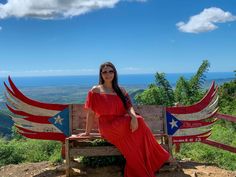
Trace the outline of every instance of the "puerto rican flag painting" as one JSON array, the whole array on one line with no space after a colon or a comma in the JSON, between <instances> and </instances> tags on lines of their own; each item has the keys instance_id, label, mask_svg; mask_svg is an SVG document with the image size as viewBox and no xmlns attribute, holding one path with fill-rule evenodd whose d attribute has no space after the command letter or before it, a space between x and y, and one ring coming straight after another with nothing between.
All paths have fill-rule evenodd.
<instances>
[{"instance_id":1,"label":"puerto rican flag painting","mask_svg":"<svg viewBox=\"0 0 236 177\"><path fill-rule=\"evenodd\" d=\"M167 107L166 110L167 134L172 136L172 143L191 142L196 142L203 141L211 135L211 126L217 119L213 117L215 117L219 108L218 107L218 101L217 88L213 82L210 88L202 100L195 104L190 106L172 107Z\"/></svg>"},{"instance_id":2,"label":"puerto rican flag painting","mask_svg":"<svg viewBox=\"0 0 236 177\"><path fill-rule=\"evenodd\" d=\"M50 122L55 126L68 137L69 135L69 110L70 109L66 108L54 116L49 119L49 123Z\"/></svg>"},{"instance_id":3,"label":"puerto rican flag painting","mask_svg":"<svg viewBox=\"0 0 236 177\"><path fill-rule=\"evenodd\" d=\"M171 114L172 113L166 112L167 126L168 135L172 135L181 127L183 123Z\"/></svg>"},{"instance_id":4,"label":"puerto rican flag painting","mask_svg":"<svg viewBox=\"0 0 236 177\"><path fill-rule=\"evenodd\" d=\"M19 116L17 117L10 116L15 123L18 133L28 138L37 139L50 140L54 140L58 141L65 142L65 138L69 136L69 109L67 104L60 104L44 103L33 100L27 97L17 88L13 82L10 77L8 79L10 87L4 82L5 87L7 92L5 96L7 100L7 107L13 114Z\"/></svg>"}]
</instances>

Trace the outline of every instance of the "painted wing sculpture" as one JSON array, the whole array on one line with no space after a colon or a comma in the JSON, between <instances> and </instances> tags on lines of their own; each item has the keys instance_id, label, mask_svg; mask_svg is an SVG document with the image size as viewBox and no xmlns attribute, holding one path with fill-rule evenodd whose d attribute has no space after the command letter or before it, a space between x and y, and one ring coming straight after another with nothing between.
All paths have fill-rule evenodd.
<instances>
[{"instance_id":1,"label":"painted wing sculpture","mask_svg":"<svg viewBox=\"0 0 236 177\"><path fill-rule=\"evenodd\" d=\"M23 94L14 84L10 77L8 79L10 87L4 82L6 90L5 96L8 102L7 106L10 111L15 115L10 117L15 123L18 133L28 138L34 139L53 140L64 142L66 137L70 136L69 127L69 105L65 104L58 104L44 103L30 99ZM195 104L190 106L172 107L166 107L166 122L168 135L172 138L172 142L180 147L178 144L188 142L200 142L232 152L236 153L236 148L217 142L207 139L211 134L211 125L219 118L234 122L236 122L236 117L234 116L217 113L218 111L218 101L217 88L213 82L210 88L204 97L200 101ZM62 157L64 154L64 146L62 146Z\"/></svg>"},{"instance_id":2,"label":"painted wing sculpture","mask_svg":"<svg viewBox=\"0 0 236 177\"><path fill-rule=\"evenodd\" d=\"M210 126L218 119L211 119L216 116L218 109L218 97L217 92L218 88L216 87L214 81L210 88L204 97L200 101L195 104L190 106L172 107L167 107L166 110L167 126L168 134L172 136L172 142L175 143L194 142L203 141L211 135L211 131Z\"/></svg>"},{"instance_id":3,"label":"painted wing sculpture","mask_svg":"<svg viewBox=\"0 0 236 177\"><path fill-rule=\"evenodd\" d=\"M19 117L12 117L13 122L14 121L19 133L26 137L36 139L56 140L64 142L65 138L69 136L69 112L68 105L62 104L52 104L39 102L31 99L27 97L17 88L13 82L10 77L8 79L10 85L10 89L6 83L4 83L7 91L6 98L8 103L7 106L10 111L15 115L21 116ZM166 113L168 134L172 136L173 143L187 142L191 142L200 141L205 139L210 136L211 129L209 128L217 119L206 121L215 116L218 110L218 97L214 82L213 82L209 90L205 96L202 100L195 104L190 106L176 107L166 107ZM201 130L200 127L204 127L206 129Z\"/></svg>"},{"instance_id":4,"label":"painted wing sculpture","mask_svg":"<svg viewBox=\"0 0 236 177\"><path fill-rule=\"evenodd\" d=\"M28 138L37 139L50 140L54 140L64 142L65 138L69 136L69 114L68 105L64 104L56 104L44 103L33 100L27 97L17 88L13 82L9 76L7 81L9 81L10 87L4 82L6 89L7 93L4 93L8 103L7 107L13 114L19 116L17 117L10 116L14 122L17 129L18 133Z\"/></svg>"}]
</instances>

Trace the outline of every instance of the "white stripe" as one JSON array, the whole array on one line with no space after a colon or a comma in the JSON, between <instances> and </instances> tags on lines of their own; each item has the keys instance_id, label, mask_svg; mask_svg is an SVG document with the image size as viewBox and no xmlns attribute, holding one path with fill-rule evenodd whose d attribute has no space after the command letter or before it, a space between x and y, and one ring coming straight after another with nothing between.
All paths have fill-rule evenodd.
<instances>
[{"instance_id":1,"label":"white stripe","mask_svg":"<svg viewBox=\"0 0 236 177\"><path fill-rule=\"evenodd\" d=\"M196 128L182 129L178 129L173 136L190 136L198 134L201 134L210 130L210 126L211 126L213 125L209 125L205 126L202 126L201 128ZM203 127L205 128L203 129L202 127Z\"/></svg>"},{"instance_id":2,"label":"white stripe","mask_svg":"<svg viewBox=\"0 0 236 177\"><path fill-rule=\"evenodd\" d=\"M52 117L60 112L61 111L50 110L30 105L22 101L14 96L9 92L8 93L9 97L6 95L5 95L7 99L8 102L12 105L18 110L23 111L30 114L38 116L47 116Z\"/></svg>"},{"instance_id":3,"label":"white stripe","mask_svg":"<svg viewBox=\"0 0 236 177\"><path fill-rule=\"evenodd\" d=\"M13 121L17 124L24 128L32 131L41 132L49 132L62 133L57 127L52 124L44 124L31 122L26 120L22 118L16 118L12 117Z\"/></svg>"},{"instance_id":4,"label":"white stripe","mask_svg":"<svg viewBox=\"0 0 236 177\"><path fill-rule=\"evenodd\" d=\"M177 119L182 120L199 120L207 118L213 114L215 110L216 112L218 108L218 101L219 96L216 94L211 101L204 109L200 111L195 113L185 114L173 114Z\"/></svg>"}]
</instances>

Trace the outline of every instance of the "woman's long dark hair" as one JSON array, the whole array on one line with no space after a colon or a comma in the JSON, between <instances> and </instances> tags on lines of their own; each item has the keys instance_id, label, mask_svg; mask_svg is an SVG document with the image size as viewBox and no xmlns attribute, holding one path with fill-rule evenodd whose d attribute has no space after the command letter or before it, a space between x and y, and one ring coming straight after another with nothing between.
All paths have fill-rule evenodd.
<instances>
[{"instance_id":1,"label":"woman's long dark hair","mask_svg":"<svg viewBox=\"0 0 236 177\"><path fill-rule=\"evenodd\" d=\"M99 84L103 84L104 82L103 78L102 77L102 70L103 68L108 66L112 68L114 71L114 77L112 81L112 87L116 93L120 98L125 108L127 109L127 99L123 92L121 90L118 84L118 80L117 71L114 65L110 62L106 62L100 65L99 76Z\"/></svg>"}]
</instances>

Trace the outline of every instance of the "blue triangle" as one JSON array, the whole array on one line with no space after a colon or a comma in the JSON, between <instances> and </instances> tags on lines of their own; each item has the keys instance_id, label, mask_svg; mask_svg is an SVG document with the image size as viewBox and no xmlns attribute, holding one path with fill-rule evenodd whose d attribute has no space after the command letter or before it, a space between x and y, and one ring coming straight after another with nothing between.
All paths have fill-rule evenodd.
<instances>
[{"instance_id":1,"label":"blue triangle","mask_svg":"<svg viewBox=\"0 0 236 177\"><path fill-rule=\"evenodd\" d=\"M66 108L65 109L54 116L50 118L49 117L49 122L50 122L65 134L67 138L69 135L69 110L70 109Z\"/></svg>"},{"instance_id":2,"label":"blue triangle","mask_svg":"<svg viewBox=\"0 0 236 177\"><path fill-rule=\"evenodd\" d=\"M166 112L167 127L168 135L173 135L180 127L183 123L171 114L172 113Z\"/></svg>"}]
</instances>

